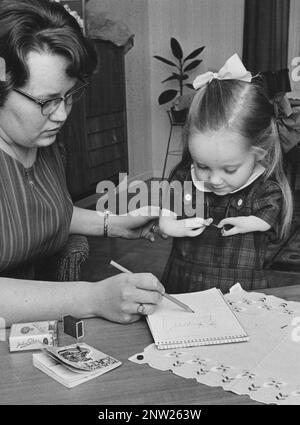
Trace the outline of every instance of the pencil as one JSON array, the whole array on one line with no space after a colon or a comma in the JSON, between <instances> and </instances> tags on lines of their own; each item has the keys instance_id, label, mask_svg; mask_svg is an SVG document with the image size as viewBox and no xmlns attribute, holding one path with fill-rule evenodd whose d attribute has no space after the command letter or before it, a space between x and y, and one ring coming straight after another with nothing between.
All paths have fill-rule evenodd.
<instances>
[{"instance_id":1,"label":"pencil","mask_svg":"<svg viewBox=\"0 0 300 425\"><path fill-rule=\"evenodd\" d=\"M162 294L162 295L170 301L176 304L181 307L188 312L195 313L189 306L180 301L176 298L166 293Z\"/></svg>"},{"instance_id":2,"label":"pencil","mask_svg":"<svg viewBox=\"0 0 300 425\"><path fill-rule=\"evenodd\" d=\"M181 307L182 308L186 311L188 312L195 313L190 307L177 299L166 293L165 293L163 294L162 294L165 298ZM113 266L123 272L128 273L132 273L129 270L115 262L116 261L111 260L110 263Z\"/></svg>"}]
</instances>

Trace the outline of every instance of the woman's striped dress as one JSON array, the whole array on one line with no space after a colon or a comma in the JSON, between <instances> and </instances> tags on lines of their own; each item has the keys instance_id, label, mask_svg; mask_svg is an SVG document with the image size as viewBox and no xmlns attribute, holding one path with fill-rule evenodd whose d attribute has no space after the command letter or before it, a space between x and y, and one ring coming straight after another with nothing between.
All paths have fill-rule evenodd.
<instances>
[{"instance_id":1,"label":"woman's striped dress","mask_svg":"<svg viewBox=\"0 0 300 425\"><path fill-rule=\"evenodd\" d=\"M48 147L38 149L36 161L32 167L26 168L18 161L0 149L0 272L3 277L6 272L19 266L53 254L63 247L68 238L73 208L72 202L66 186L65 172L58 146L54 144Z\"/></svg>"}]
</instances>

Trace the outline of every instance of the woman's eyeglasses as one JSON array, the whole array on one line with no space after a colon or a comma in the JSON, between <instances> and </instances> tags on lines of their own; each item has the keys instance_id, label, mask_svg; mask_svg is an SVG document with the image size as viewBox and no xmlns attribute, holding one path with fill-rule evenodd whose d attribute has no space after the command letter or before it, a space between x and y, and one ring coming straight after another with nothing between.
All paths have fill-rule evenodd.
<instances>
[{"instance_id":1,"label":"woman's eyeglasses","mask_svg":"<svg viewBox=\"0 0 300 425\"><path fill-rule=\"evenodd\" d=\"M74 90L70 92L64 96L61 96L49 99L41 100L37 98L32 96L25 92L19 89L14 88L13 90L39 105L41 108L41 112L43 116L48 116L55 112L59 107L63 100L67 106L71 106L81 98L85 90L90 83L84 82L84 84Z\"/></svg>"}]
</instances>

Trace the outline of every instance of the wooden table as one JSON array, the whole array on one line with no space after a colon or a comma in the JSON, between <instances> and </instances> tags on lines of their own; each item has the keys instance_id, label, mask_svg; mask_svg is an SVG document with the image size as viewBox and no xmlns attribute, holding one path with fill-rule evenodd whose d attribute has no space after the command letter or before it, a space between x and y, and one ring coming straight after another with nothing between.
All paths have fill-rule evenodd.
<instances>
[{"instance_id":1,"label":"wooden table","mask_svg":"<svg viewBox=\"0 0 300 425\"><path fill-rule=\"evenodd\" d=\"M245 396L241 396L216 388L203 385L191 379L185 379L168 372L162 372L145 365L139 365L128 361L128 357L142 351L148 344L152 343L152 338L145 320L129 325L119 325L100 319L86 319L85 324L85 342L119 359L123 362L122 366L104 375L71 389L67 389L33 366L32 361L32 351L9 353L7 340L0 342L0 404L63 404L116 405L121 404L140 405L163 404L169 405L192 404L198 405L221 404L237 405L242 404L260 404ZM262 292L290 300L300 301L300 283L299 285L269 289ZM64 345L74 343L74 339L60 332L59 345Z\"/></svg>"}]
</instances>

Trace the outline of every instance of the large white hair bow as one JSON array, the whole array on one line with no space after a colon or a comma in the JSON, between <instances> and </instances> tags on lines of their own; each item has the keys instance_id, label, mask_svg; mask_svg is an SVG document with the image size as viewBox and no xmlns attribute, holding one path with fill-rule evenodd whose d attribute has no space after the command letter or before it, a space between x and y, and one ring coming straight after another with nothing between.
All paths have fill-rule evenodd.
<instances>
[{"instance_id":1,"label":"large white hair bow","mask_svg":"<svg viewBox=\"0 0 300 425\"><path fill-rule=\"evenodd\" d=\"M215 78L222 80L233 79L241 80L242 81L251 82L251 77L252 79L251 72L247 71L237 53L233 54L226 62L222 68L216 73L209 71L198 76L197 76L193 82L193 86L196 90L201 88L211 81Z\"/></svg>"}]
</instances>

